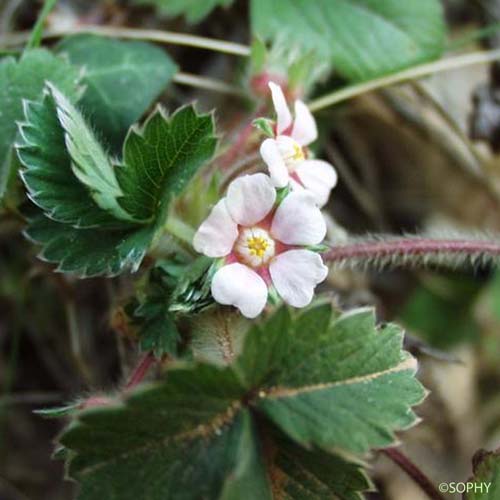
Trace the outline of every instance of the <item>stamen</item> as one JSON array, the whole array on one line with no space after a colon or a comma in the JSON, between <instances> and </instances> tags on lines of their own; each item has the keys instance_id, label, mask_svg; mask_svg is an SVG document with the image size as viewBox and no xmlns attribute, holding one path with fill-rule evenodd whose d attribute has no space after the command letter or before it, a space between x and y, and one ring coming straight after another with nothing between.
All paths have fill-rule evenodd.
<instances>
[{"instance_id":1,"label":"stamen","mask_svg":"<svg viewBox=\"0 0 500 500\"><path fill-rule=\"evenodd\" d=\"M297 143L294 143L293 146L294 151L293 160L298 161L304 160L305 159L302 147Z\"/></svg>"},{"instance_id":2,"label":"stamen","mask_svg":"<svg viewBox=\"0 0 500 500\"><path fill-rule=\"evenodd\" d=\"M247 246L249 250L250 254L262 258L265 254L265 253L269 246L269 242L263 237L259 236L252 236L247 239Z\"/></svg>"},{"instance_id":3,"label":"stamen","mask_svg":"<svg viewBox=\"0 0 500 500\"><path fill-rule=\"evenodd\" d=\"M268 263L270 259L272 259L275 254L275 243L274 241L267 231L259 227L254 227L250 228L246 228L242 230L235 246L235 252L240 261L252 267L259 267Z\"/></svg>"}]
</instances>

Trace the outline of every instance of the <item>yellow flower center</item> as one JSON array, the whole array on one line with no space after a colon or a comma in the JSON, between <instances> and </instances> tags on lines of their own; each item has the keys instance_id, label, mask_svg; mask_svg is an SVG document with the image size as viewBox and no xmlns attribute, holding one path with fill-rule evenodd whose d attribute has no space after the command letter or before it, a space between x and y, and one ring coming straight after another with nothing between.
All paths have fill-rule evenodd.
<instances>
[{"instance_id":1,"label":"yellow flower center","mask_svg":"<svg viewBox=\"0 0 500 500\"><path fill-rule=\"evenodd\" d=\"M277 143L278 149L284 161L287 168L290 173L294 172L298 165L305 160L305 155L304 150L295 140L288 136L281 135L277 137L276 141Z\"/></svg>"},{"instance_id":2,"label":"yellow flower center","mask_svg":"<svg viewBox=\"0 0 500 500\"><path fill-rule=\"evenodd\" d=\"M239 257L241 262L251 267L259 267L268 263L275 256L275 243L273 239L267 231L259 227L251 227L242 229L235 245L235 252Z\"/></svg>"},{"instance_id":3,"label":"yellow flower center","mask_svg":"<svg viewBox=\"0 0 500 500\"><path fill-rule=\"evenodd\" d=\"M269 242L265 237L259 236L252 236L247 238L246 246L247 246L249 252L252 256L256 256L262 258L265 254L269 246Z\"/></svg>"},{"instance_id":4,"label":"yellow flower center","mask_svg":"<svg viewBox=\"0 0 500 500\"><path fill-rule=\"evenodd\" d=\"M305 159L304 153L302 148L299 144L295 142L293 145L293 149L294 153L292 159L296 161L301 161Z\"/></svg>"}]
</instances>

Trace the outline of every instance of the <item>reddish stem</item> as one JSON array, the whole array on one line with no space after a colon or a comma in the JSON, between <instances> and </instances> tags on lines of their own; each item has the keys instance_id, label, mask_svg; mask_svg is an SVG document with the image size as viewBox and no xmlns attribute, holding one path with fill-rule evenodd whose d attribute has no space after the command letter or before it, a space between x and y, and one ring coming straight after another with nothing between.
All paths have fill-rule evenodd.
<instances>
[{"instance_id":1,"label":"reddish stem","mask_svg":"<svg viewBox=\"0 0 500 500\"><path fill-rule=\"evenodd\" d=\"M431 500L444 500L444 498L428 477L406 456L402 453L394 448L387 448L380 451L384 454L408 474L408 475L427 495Z\"/></svg>"},{"instance_id":2,"label":"reddish stem","mask_svg":"<svg viewBox=\"0 0 500 500\"><path fill-rule=\"evenodd\" d=\"M500 256L500 244L489 241L460 240L455 239L402 238L398 240L386 241L376 241L353 243L338 246L332 248L323 254L325 260L331 262L337 262L352 259L356 259L392 256L423 256L442 253L455 254L477 254L486 253L492 256Z\"/></svg>"},{"instance_id":3,"label":"reddish stem","mask_svg":"<svg viewBox=\"0 0 500 500\"><path fill-rule=\"evenodd\" d=\"M134 369L130 377L125 386L125 390L131 389L138 385L144 378L147 374L152 365L155 363L155 358L152 352L149 352L142 358Z\"/></svg>"}]
</instances>

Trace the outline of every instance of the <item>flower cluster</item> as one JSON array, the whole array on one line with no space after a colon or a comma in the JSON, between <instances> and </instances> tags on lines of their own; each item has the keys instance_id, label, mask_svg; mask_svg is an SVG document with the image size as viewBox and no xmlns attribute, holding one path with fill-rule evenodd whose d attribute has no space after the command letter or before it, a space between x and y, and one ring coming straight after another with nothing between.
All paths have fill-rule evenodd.
<instances>
[{"instance_id":1,"label":"flower cluster","mask_svg":"<svg viewBox=\"0 0 500 500\"><path fill-rule=\"evenodd\" d=\"M214 299L219 303L237 307L245 317L252 318L258 316L266 305L270 289L275 290L284 301L294 307L304 307L312 301L315 287L327 277L327 269L320 256L312 247L322 242L326 234L326 224L320 209L326 202L337 178L334 168L325 162L308 158L308 151L304 148L317 138L316 124L305 104L300 101L295 102L295 121L293 121L280 87L271 82L270 86L277 117L275 138L265 140L261 146L261 154L269 169L270 176L262 173L236 178L229 186L225 197L218 202L196 232L193 243L196 251L220 260L220 264L212 279L211 290Z\"/></svg>"}]
</instances>

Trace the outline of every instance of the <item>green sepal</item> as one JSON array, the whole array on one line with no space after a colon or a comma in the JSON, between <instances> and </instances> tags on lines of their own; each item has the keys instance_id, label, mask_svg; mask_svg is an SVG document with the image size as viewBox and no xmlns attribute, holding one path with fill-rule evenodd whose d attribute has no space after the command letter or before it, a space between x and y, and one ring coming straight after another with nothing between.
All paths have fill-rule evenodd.
<instances>
[{"instance_id":1,"label":"green sepal","mask_svg":"<svg viewBox=\"0 0 500 500\"><path fill-rule=\"evenodd\" d=\"M259 117L252 121L252 125L259 130L265 135L270 138L275 138L274 127L275 124L273 120L263 117Z\"/></svg>"}]
</instances>

